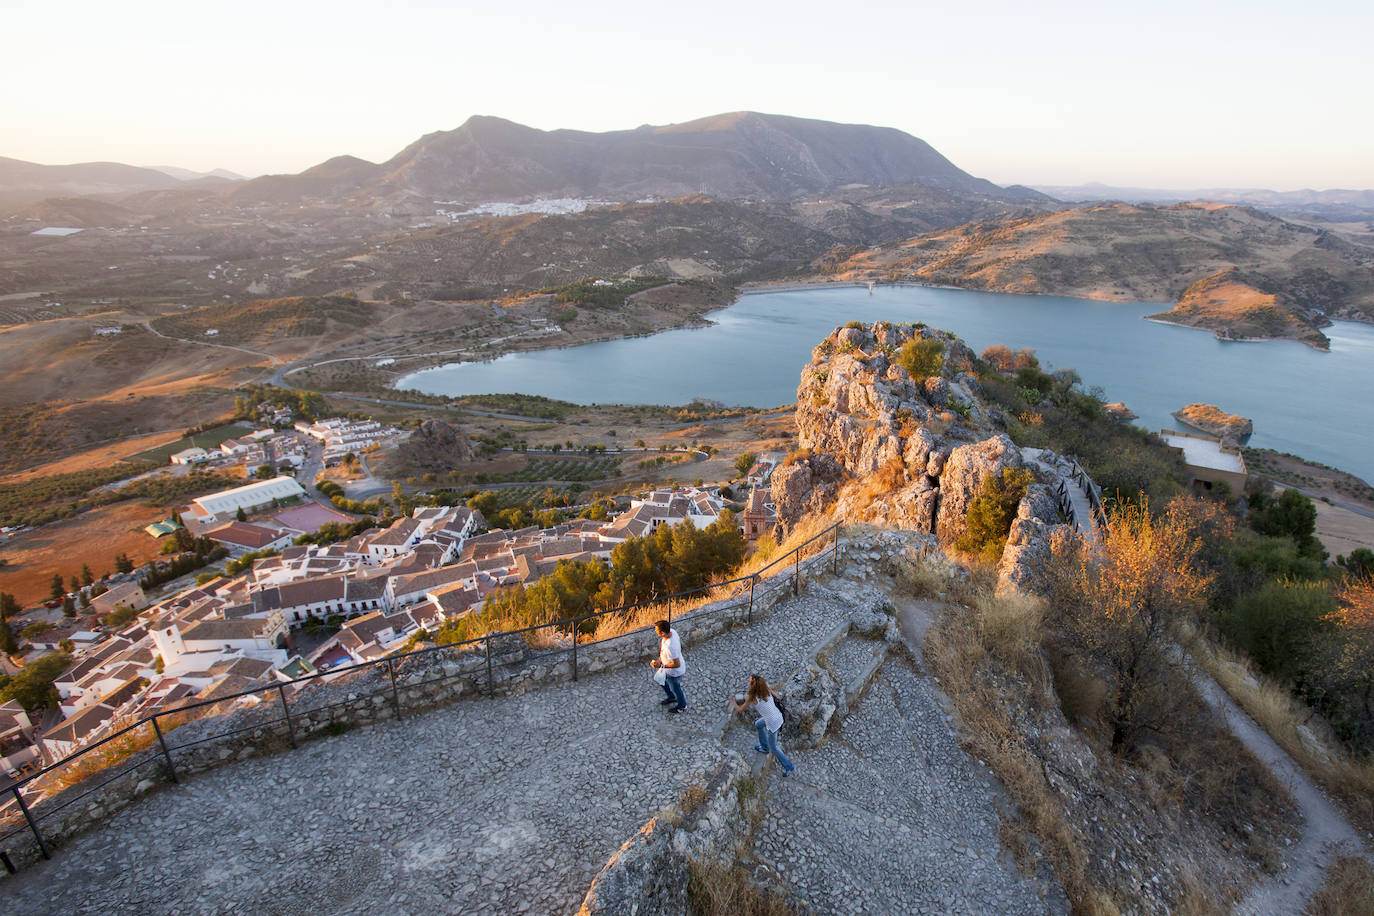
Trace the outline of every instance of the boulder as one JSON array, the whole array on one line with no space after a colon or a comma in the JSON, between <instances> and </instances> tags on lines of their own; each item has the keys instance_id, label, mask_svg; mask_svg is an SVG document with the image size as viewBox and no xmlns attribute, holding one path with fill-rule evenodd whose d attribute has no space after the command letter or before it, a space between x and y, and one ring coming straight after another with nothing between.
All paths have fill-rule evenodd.
<instances>
[{"instance_id":1,"label":"boulder","mask_svg":"<svg viewBox=\"0 0 1374 916\"><path fill-rule=\"evenodd\" d=\"M975 443L958 447L952 450L940 476L940 498L936 530L942 544L953 544L965 531L968 508L988 475L1001 475L1006 468L1020 468L1023 464L1020 451L1007 435L1003 434Z\"/></svg>"}]
</instances>

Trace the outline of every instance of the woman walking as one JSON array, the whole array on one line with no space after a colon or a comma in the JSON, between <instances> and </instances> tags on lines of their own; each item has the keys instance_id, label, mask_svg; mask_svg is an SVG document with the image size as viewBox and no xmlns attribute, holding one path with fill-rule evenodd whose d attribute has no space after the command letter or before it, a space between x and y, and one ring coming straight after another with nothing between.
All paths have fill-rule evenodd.
<instances>
[{"instance_id":1,"label":"woman walking","mask_svg":"<svg viewBox=\"0 0 1374 916\"><path fill-rule=\"evenodd\" d=\"M743 703L731 698L729 702L734 706L736 712L742 712L752 703L760 716L755 723L759 744L754 747L756 752L774 755L783 767L783 778L789 777L796 767L778 745L777 734L783 722L783 715L776 702L777 695L772 691L763 677L759 675L751 675L748 690Z\"/></svg>"}]
</instances>

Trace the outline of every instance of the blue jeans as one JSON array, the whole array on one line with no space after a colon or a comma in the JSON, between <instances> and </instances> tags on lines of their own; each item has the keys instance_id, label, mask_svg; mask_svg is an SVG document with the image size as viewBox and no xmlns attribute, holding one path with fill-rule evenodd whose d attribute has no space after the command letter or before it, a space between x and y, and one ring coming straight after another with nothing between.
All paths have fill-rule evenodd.
<instances>
[{"instance_id":1,"label":"blue jeans","mask_svg":"<svg viewBox=\"0 0 1374 916\"><path fill-rule=\"evenodd\" d=\"M670 674L665 677L665 682L663 688L669 699L676 700L677 705L676 709L685 709L687 704L681 684L682 676L674 676Z\"/></svg>"},{"instance_id":2,"label":"blue jeans","mask_svg":"<svg viewBox=\"0 0 1374 916\"><path fill-rule=\"evenodd\" d=\"M776 757L786 772L791 773L796 767L777 744L777 732L767 730L764 718L758 718L755 723L760 746Z\"/></svg>"}]
</instances>

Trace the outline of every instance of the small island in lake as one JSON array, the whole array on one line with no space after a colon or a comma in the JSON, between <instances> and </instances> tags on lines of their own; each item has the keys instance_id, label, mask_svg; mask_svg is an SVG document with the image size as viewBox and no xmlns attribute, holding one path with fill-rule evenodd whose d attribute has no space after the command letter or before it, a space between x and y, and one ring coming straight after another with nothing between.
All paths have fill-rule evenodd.
<instances>
[{"instance_id":1,"label":"small island in lake","mask_svg":"<svg viewBox=\"0 0 1374 916\"><path fill-rule=\"evenodd\" d=\"M1253 425L1250 419L1227 413L1214 405L1199 403L1192 403L1171 414L1181 423L1216 437L1224 442L1237 443L1245 441L1253 433Z\"/></svg>"}]
</instances>

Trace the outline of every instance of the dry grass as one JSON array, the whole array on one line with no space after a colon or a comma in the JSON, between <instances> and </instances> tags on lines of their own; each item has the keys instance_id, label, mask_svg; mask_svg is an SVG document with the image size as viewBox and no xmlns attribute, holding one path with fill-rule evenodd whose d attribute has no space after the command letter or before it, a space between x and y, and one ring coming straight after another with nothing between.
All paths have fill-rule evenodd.
<instances>
[{"instance_id":1,"label":"dry grass","mask_svg":"<svg viewBox=\"0 0 1374 916\"><path fill-rule=\"evenodd\" d=\"M796 558L787 556L791 552L818 535L832 524L833 520L827 517L816 515L809 515L800 520L790 533L770 556L762 557L757 553L746 560L734 574L737 577L744 577L758 572L776 561L778 563L769 570L769 575L777 575L790 568L795 562ZM827 537L810 545L803 553L803 559L829 549L833 542Z\"/></svg>"},{"instance_id":2,"label":"dry grass","mask_svg":"<svg viewBox=\"0 0 1374 916\"><path fill-rule=\"evenodd\" d=\"M979 615L953 611L944 615L928 632L925 660L954 704L962 725L963 740L969 752L988 763L1018 807L1022 819L1003 829L1003 834L1023 830L1037 837L1077 912L1095 914L1115 913L1108 896L1089 881L1087 853L1079 836L1065 818L1054 789L1049 785L1041 762L1012 719L1004 690L986 676L992 656L982 637ZM999 623L1015 615L1010 611L998 611ZM1029 843L1009 843L1012 849L1029 850ZM1031 868L1034 864L1022 861L1022 868Z\"/></svg>"},{"instance_id":3,"label":"dry grass","mask_svg":"<svg viewBox=\"0 0 1374 916\"><path fill-rule=\"evenodd\" d=\"M1374 760L1351 758L1332 738L1322 739L1311 726L1300 732L1300 726L1311 720L1312 712L1293 697L1286 688L1251 670L1248 663L1230 651L1193 634L1188 643L1191 653L1227 692L1303 769L1343 803L1348 816L1359 831L1367 833L1374 831Z\"/></svg>"},{"instance_id":4,"label":"dry grass","mask_svg":"<svg viewBox=\"0 0 1374 916\"><path fill-rule=\"evenodd\" d=\"M748 871L740 864L715 861L691 860L689 864L688 895L695 916L792 916L794 911L781 894L762 888L753 881Z\"/></svg>"},{"instance_id":5,"label":"dry grass","mask_svg":"<svg viewBox=\"0 0 1374 916\"><path fill-rule=\"evenodd\" d=\"M156 740L156 735L151 725L146 723L95 750L82 756L72 763L55 771L42 781L45 794L59 792L77 784L153 744ZM117 727L123 727L127 722Z\"/></svg>"},{"instance_id":6,"label":"dry grass","mask_svg":"<svg viewBox=\"0 0 1374 916\"><path fill-rule=\"evenodd\" d=\"M1360 858L1347 856L1338 859L1328 867L1326 880L1321 888L1311 899L1304 911L1305 916L1374 916L1374 870L1367 861Z\"/></svg>"},{"instance_id":7,"label":"dry grass","mask_svg":"<svg viewBox=\"0 0 1374 916\"><path fill-rule=\"evenodd\" d=\"M1019 593L1009 593L1002 595L977 595L973 603L980 641L987 651L1027 679L1031 684L1044 688L1047 683L1047 670L1039 648L1045 611L1044 600Z\"/></svg>"}]
</instances>

